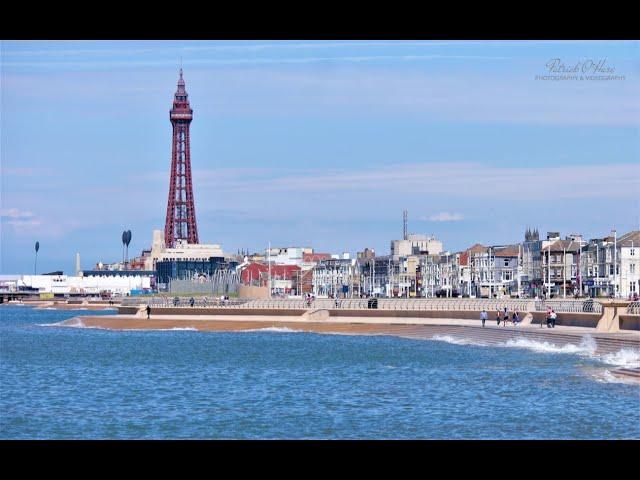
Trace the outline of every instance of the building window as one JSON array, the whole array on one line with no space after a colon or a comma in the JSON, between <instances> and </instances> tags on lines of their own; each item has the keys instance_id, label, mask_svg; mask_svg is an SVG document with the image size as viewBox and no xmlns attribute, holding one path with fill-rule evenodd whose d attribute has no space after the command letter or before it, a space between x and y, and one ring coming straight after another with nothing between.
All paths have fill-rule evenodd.
<instances>
[{"instance_id":1,"label":"building window","mask_svg":"<svg viewBox=\"0 0 640 480\"><path fill-rule=\"evenodd\" d=\"M630 273L634 274L635 272L635 263L631 263L630 266Z\"/></svg>"}]
</instances>

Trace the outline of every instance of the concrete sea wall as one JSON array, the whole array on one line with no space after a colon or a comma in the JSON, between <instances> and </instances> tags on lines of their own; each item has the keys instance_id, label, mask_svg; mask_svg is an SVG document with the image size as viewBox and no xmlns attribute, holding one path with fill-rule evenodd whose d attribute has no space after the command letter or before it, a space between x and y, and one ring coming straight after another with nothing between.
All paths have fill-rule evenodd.
<instances>
[{"instance_id":1,"label":"concrete sea wall","mask_svg":"<svg viewBox=\"0 0 640 480\"><path fill-rule=\"evenodd\" d=\"M457 319L474 320L480 320L480 311L466 310L398 310L346 308L333 308L310 310L303 308L273 308L193 307L152 307L151 315L193 315L214 316L218 315L241 316L268 316L297 317L313 315L313 318L347 317L372 318ZM557 316L556 325L591 328L598 328L599 322L601 330L604 314L599 313L565 312L558 312ZM640 330L640 315L623 315L619 316L619 330ZM532 324L546 323L546 312L538 311L529 313L521 311L521 321L529 315ZM118 313L122 315L131 315L146 316L139 306L119 306ZM495 322L495 311L488 311L488 322Z\"/></svg>"}]
</instances>

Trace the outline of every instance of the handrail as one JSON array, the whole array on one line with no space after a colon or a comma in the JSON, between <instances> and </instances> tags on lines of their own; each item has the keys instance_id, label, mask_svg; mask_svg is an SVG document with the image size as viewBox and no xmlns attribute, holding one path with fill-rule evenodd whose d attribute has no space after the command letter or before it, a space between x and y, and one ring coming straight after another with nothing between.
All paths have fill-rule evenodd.
<instances>
[{"instance_id":1,"label":"handrail","mask_svg":"<svg viewBox=\"0 0 640 480\"><path fill-rule=\"evenodd\" d=\"M377 309L384 310L423 311L430 310L441 311L446 310L479 311L483 309L490 311L505 309L523 311L544 310L549 306L559 311L577 312L592 311L598 313L601 309L601 305L596 302L567 300L563 301L550 300L545 302L525 299L479 299L457 298L377 298ZM314 299L308 307L306 299L259 299L237 298L222 300L216 297L204 297L193 298L193 308L302 309L310 308L336 309L335 299L319 298ZM160 296L143 298L127 298L123 300L122 306L138 306L149 305L153 307L191 307L191 297L177 296ZM346 298L339 300L337 308L343 310L367 309L369 298ZM632 307L632 311L640 307Z\"/></svg>"},{"instance_id":2,"label":"handrail","mask_svg":"<svg viewBox=\"0 0 640 480\"><path fill-rule=\"evenodd\" d=\"M627 307L627 314L638 315L640 314L640 301L635 301L630 303Z\"/></svg>"},{"instance_id":3,"label":"handrail","mask_svg":"<svg viewBox=\"0 0 640 480\"><path fill-rule=\"evenodd\" d=\"M581 300L551 300L539 300L535 302L535 307L536 311L545 311L549 308L561 313L593 313L602 314L602 304L591 299Z\"/></svg>"}]
</instances>

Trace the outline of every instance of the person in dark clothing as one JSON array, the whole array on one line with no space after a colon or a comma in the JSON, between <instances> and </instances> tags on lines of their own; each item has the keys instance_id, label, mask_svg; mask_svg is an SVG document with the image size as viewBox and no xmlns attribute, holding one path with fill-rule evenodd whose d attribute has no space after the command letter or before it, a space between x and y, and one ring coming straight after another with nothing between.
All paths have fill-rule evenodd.
<instances>
[{"instance_id":1,"label":"person in dark clothing","mask_svg":"<svg viewBox=\"0 0 640 480\"><path fill-rule=\"evenodd\" d=\"M500 324L501 318L501 314L500 310L497 310L497 315L496 317L498 327Z\"/></svg>"},{"instance_id":2,"label":"person in dark clothing","mask_svg":"<svg viewBox=\"0 0 640 480\"><path fill-rule=\"evenodd\" d=\"M192 296L190 299L190 306L193 307L194 307L195 301L195 300Z\"/></svg>"},{"instance_id":3,"label":"person in dark clothing","mask_svg":"<svg viewBox=\"0 0 640 480\"><path fill-rule=\"evenodd\" d=\"M148 304L146 307L147 319L150 319L151 308Z\"/></svg>"},{"instance_id":4,"label":"person in dark clothing","mask_svg":"<svg viewBox=\"0 0 640 480\"><path fill-rule=\"evenodd\" d=\"M556 318L557 320L557 315L555 311L553 309L551 312L551 328L555 328Z\"/></svg>"}]
</instances>

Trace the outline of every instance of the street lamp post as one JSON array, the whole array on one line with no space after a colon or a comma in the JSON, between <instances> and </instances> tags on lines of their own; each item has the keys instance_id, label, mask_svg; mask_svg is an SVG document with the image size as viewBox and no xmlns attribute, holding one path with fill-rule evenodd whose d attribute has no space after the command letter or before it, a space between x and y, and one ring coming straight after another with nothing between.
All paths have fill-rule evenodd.
<instances>
[{"instance_id":1,"label":"street lamp post","mask_svg":"<svg viewBox=\"0 0 640 480\"><path fill-rule=\"evenodd\" d=\"M614 291L614 297L617 298L618 296L618 291L617 284L618 280L617 275L618 275L617 260L617 231L614 227L613 231L614 235Z\"/></svg>"},{"instance_id":2,"label":"street lamp post","mask_svg":"<svg viewBox=\"0 0 640 480\"><path fill-rule=\"evenodd\" d=\"M491 264L491 247L489 247L489 257L487 261L487 275L489 278L489 298L493 298L493 278Z\"/></svg>"},{"instance_id":3,"label":"street lamp post","mask_svg":"<svg viewBox=\"0 0 640 480\"><path fill-rule=\"evenodd\" d=\"M36 241L35 246L35 254L34 271L34 275L37 275L37 256L40 246L39 241Z\"/></svg>"},{"instance_id":4,"label":"street lamp post","mask_svg":"<svg viewBox=\"0 0 640 480\"><path fill-rule=\"evenodd\" d=\"M563 244L563 298L566 298L566 248Z\"/></svg>"},{"instance_id":5,"label":"street lamp post","mask_svg":"<svg viewBox=\"0 0 640 480\"><path fill-rule=\"evenodd\" d=\"M551 298L551 256L550 258L551 250L551 244L549 244L548 249L548 262L547 260L548 277L547 290L548 298Z\"/></svg>"},{"instance_id":6,"label":"street lamp post","mask_svg":"<svg viewBox=\"0 0 640 480\"><path fill-rule=\"evenodd\" d=\"M271 275L271 263L270 259L271 245L269 241L268 248L268 280L269 298L272 298L272 294Z\"/></svg>"}]
</instances>

